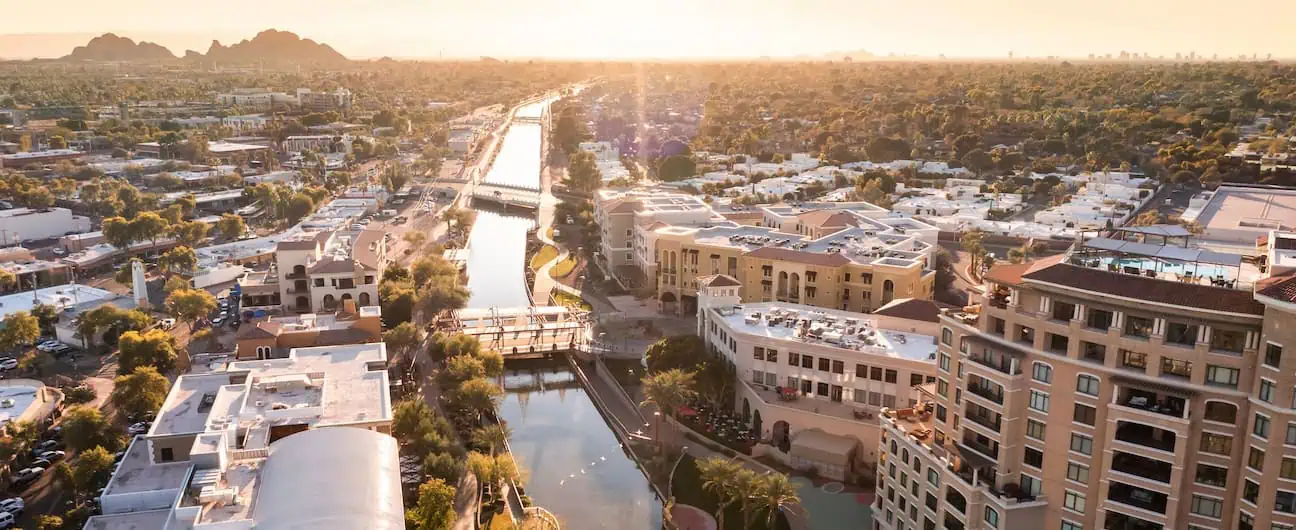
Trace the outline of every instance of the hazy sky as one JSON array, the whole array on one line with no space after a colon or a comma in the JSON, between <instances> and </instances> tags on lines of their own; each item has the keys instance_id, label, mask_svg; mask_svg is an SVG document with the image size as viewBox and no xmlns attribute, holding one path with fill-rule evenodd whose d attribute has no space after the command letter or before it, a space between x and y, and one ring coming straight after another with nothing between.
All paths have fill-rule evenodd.
<instances>
[{"instance_id":1,"label":"hazy sky","mask_svg":"<svg viewBox=\"0 0 1296 530\"><path fill-rule=\"evenodd\" d=\"M1127 51L1172 56L1176 52L1235 56L1239 53L1296 57L1296 38L1278 21L1296 21L1296 0L1081 0L459 0L58 0L56 16L49 12L54 4L25 0L0 0L6 19L23 22L6 26L7 33L83 35L111 31L128 37L159 42L181 54L186 47L205 51L212 38L228 44L271 26L329 43L349 57L420 56L472 57L481 55L565 57L728 57L816 55L831 51L866 50L881 55L889 53L958 57L1004 57L1011 50L1018 56L1079 56ZM45 38L0 40L0 56L21 57L67 54L72 44Z\"/></svg>"}]
</instances>

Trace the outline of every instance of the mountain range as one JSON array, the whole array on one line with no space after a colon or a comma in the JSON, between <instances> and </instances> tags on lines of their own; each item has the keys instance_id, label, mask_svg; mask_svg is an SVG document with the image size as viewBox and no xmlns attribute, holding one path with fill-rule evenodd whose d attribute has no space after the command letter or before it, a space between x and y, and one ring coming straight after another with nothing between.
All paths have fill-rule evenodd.
<instances>
[{"instance_id":1,"label":"mountain range","mask_svg":"<svg viewBox=\"0 0 1296 530\"><path fill-rule=\"evenodd\" d=\"M226 46L217 41L213 41L205 54L190 50L186 50L183 60L230 64L263 63L330 63L345 62L347 58L326 44L300 38L294 33L270 29L258 33L254 38ZM128 38L109 33L91 39L86 45L77 47L61 60L85 61L146 62L176 60L176 56L166 48L154 43L142 41L137 43Z\"/></svg>"}]
</instances>

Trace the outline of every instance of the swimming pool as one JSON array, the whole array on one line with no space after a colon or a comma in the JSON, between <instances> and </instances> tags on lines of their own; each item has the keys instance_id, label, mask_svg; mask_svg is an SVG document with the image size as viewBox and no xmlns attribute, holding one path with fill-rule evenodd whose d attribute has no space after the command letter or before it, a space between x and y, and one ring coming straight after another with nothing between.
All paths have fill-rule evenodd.
<instances>
[{"instance_id":1,"label":"swimming pool","mask_svg":"<svg viewBox=\"0 0 1296 530\"><path fill-rule=\"evenodd\" d=\"M828 482L816 487L811 480L799 476L789 480L797 489L803 509L808 515L808 529L813 530L870 530L872 526L872 514L871 505L875 494L848 491L840 482Z\"/></svg>"}]
</instances>

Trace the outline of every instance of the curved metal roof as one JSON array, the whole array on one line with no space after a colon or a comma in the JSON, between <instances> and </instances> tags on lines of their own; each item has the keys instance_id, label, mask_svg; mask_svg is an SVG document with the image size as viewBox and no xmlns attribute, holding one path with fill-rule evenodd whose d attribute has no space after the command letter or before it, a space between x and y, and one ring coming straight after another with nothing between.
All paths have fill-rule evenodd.
<instances>
[{"instance_id":1,"label":"curved metal roof","mask_svg":"<svg viewBox=\"0 0 1296 530\"><path fill-rule=\"evenodd\" d=\"M397 442L391 436L359 428L328 427L293 434L273 443L260 475L261 483L256 499L254 518L257 530L321 530L344 529L403 530L405 526L399 470Z\"/></svg>"}]
</instances>

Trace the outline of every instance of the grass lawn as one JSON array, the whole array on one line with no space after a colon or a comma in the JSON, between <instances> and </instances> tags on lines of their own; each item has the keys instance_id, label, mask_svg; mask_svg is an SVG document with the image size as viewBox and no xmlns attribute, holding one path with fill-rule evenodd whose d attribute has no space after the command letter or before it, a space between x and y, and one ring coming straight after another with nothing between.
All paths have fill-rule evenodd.
<instances>
[{"instance_id":1,"label":"grass lawn","mask_svg":"<svg viewBox=\"0 0 1296 530\"><path fill-rule=\"evenodd\" d=\"M555 279L565 277L570 274L577 263L577 261L575 257L569 255L567 258L555 264L550 270L550 276Z\"/></svg>"},{"instance_id":2,"label":"grass lawn","mask_svg":"<svg viewBox=\"0 0 1296 530\"><path fill-rule=\"evenodd\" d=\"M592 307L583 300L568 293L555 290L552 295L557 303L563 306L579 309L586 311L591 311Z\"/></svg>"},{"instance_id":3,"label":"grass lawn","mask_svg":"<svg viewBox=\"0 0 1296 530\"><path fill-rule=\"evenodd\" d=\"M532 270L537 270L544 265L558 256L559 253L556 247L549 245L545 245L533 256L530 262L530 266Z\"/></svg>"},{"instance_id":4,"label":"grass lawn","mask_svg":"<svg viewBox=\"0 0 1296 530\"><path fill-rule=\"evenodd\" d=\"M693 457L685 454L675 472L671 493L676 499L677 503L695 506L713 515L718 505L716 497L702 488L702 481ZM766 524L768 513L758 511L753 517L752 530L789 530L789 526L783 514L777 514L773 528ZM744 530L740 503L733 503L725 509L723 530Z\"/></svg>"}]
</instances>

